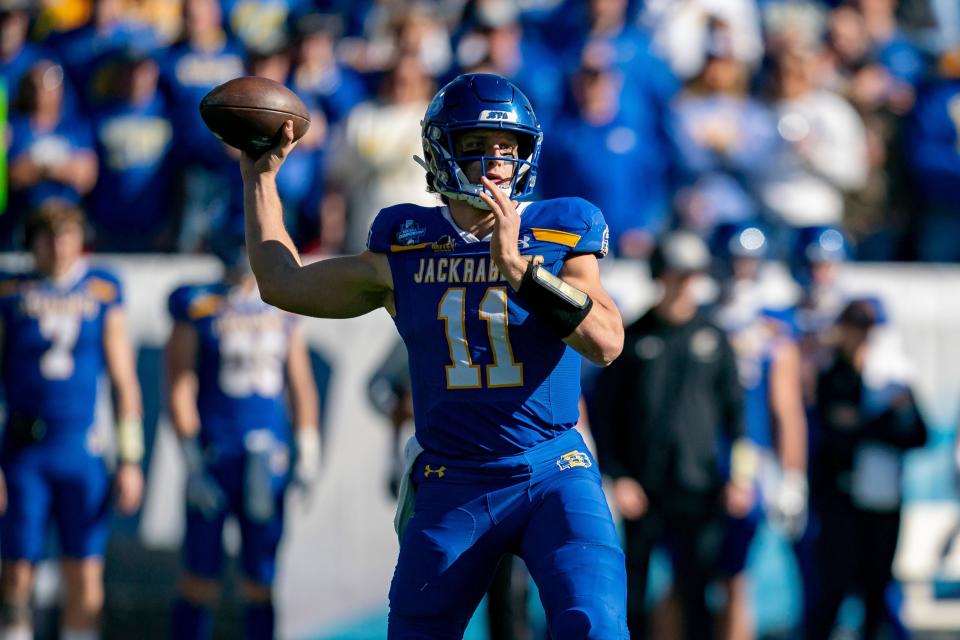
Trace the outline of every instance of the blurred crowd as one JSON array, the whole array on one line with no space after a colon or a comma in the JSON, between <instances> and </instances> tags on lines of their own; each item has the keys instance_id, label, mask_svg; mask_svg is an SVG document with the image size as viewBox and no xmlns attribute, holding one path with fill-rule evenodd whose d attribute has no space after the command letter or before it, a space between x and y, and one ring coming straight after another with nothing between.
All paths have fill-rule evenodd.
<instances>
[{"instance_id":1,"label":"blurred crowd","mask_svg":"<svg viewBox=\"0 0 960 640\"><path fill-rule=\"evenodd\" d=\"M662 230L689 229L707 239L719 224L758 222L770 233L774 254L783 254L797 228L825 224L842 226L857 260L960 261L960 192L960 10L954 0L175 0L0 0L0 71L8 98L6 211L0 218L0 249L22 248L21 222L27 212L52 197L80 203L87 209L96 251L206 251L209 235L240 222L242 205L235 153L210 134L199 117L198 102L211 88L233 77L252 73L285 83L302 97L312 114L312 126L279 178L288 224L300 249L324 254L362 249L369 222L383 205L399 201L434 203L411 156L419 152L418 123L434 90L463 71L491 71L509 78L528 94L545 129L539 196L581 196L601 206L612 229L611 250L617 256L645 259Z\"/></svg>"}]
</instances>

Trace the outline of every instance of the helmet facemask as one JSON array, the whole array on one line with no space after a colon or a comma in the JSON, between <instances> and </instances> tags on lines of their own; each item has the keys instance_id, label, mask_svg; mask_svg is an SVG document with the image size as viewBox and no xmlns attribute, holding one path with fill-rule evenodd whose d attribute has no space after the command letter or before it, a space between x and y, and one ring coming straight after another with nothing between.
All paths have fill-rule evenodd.
<instances>
[{"instance_id":1,"label":"helmet facemask","mask_svg":"<svg viewBox=\"0 0 960 640\"><path fill-rule=\"evenodd\" d=\"M482 129L495 131L499 128L472 127L445 131L436 125L427 127L422 141L426 160L415 158L428 173L433 189L448 198L464 201L478 209L490 209L479 195L487 190L482 184L470 182L464 169L474 162L480 162L482 174L487 177L488 162L510 163L514 165L510 182L500 186L507 196L515 201L530 197L535 185L537 157L539 153L539 133L535 134L504 128L517 137L517 156L469 155L457 155L456 139L467 132Z\"/></svg>"}]
</instances>

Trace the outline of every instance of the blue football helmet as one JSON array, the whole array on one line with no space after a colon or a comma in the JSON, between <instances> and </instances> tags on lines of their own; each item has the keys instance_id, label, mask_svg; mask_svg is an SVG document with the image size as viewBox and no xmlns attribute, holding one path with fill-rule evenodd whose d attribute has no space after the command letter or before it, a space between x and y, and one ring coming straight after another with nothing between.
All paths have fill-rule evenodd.
<instances>
[{"instance_id":1,"label":"blue football helmet","mask_svg":"<svg viewBox=\"0 0 960 640\"><path fill-rule=\"evenodd\" d=\"M769 242L763 229L755 223L739 222L720 223L714 230L711 239L711 250L713 257L713 276L720 280L731 278L734 272L733 261L737 259L749 259L762 260L766 259L769 253Z\"/></svg>"},{"instance_id":2,"label":"blue football helmet","mask_svg":"<svg viewBox=\"0 0 960 640\"><path fill-rule=\"evenodd\" d=\"M715 258L726 261L736 258L745 258L764 259L768 256L769 244L766 234L758 224L738 222L721 223L714 229L711 248Z\"/></svg>"},{"instance_id":3,"label":"blue football helmet","mask_svg":"<svg viewBox=\"0 0 960 640\"><path fill-rule=\"evenodd\" d=\"M831 225L816 225L802 228L797 231L793 254L794 261L805 266L819 262L841 262L847 259L849 255L847 240L843 232L839 227Z\"/></svg>"},{"instance_id":4,"label":"blue football helmet","mask_svg":"<svg viewBox=\"0 0 960 640\"><path fill-rule=\"evenodd\" d=\"M470 163L479 160L486 173L486 161L494 160L514 163L515 167L508 195L513 200L526 200L532 195L535 184L542 141L542 129L526 96L513 84L498 75L478 73L460 75L440 90L432 100L421 123L424 158L414 158L427 172L428 182L433 190L449 198L466 201L472 206L483 209L489 208L478 195L485 189L482 185L469 182L462 168ZM496 156L456 156L455 138L459 133L477 129L489 129L509 131L516 135L518 140L518 158Z\"/></svg>"},{"instance_id":5,"label":"blue football helmet","mask_svg":"<svg viewBox=\"0 0 960 640\"><path fill-rule=\"evenodd\" d=\"M792 245L789 264L791 272L796 281L805 286L810 283L810 267L817 263L837 263L845 261L849 256L849 250L846 236L838 226L832 225L815 225L797 229Z\"/></svg>"}]
</instances>

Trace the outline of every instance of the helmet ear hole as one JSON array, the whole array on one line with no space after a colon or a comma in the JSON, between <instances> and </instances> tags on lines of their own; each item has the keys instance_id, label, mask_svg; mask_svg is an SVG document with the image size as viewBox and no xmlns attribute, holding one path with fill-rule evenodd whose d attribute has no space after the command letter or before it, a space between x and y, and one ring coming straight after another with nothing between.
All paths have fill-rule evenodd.
<instances>
[{"instance_id":1,"label":"helmet ear hole","mask_svg":"<svg viewBox=\"0 0 960 640\"><path fill-rule=\"evenodd\" d=\"M518 135L518 157L521 159L529 158L533 153L535 144L534 136L524 135Z\"/></svg>"}]
</instances>

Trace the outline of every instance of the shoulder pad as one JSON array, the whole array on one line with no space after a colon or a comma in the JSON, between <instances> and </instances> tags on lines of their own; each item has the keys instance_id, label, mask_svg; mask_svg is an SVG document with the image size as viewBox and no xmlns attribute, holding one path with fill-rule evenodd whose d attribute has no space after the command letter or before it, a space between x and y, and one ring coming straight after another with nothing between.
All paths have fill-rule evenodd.
<instances>
[{"instance_id":1,"label":"shoulder pad","mask_svg":"<svg viewBox=\"0 0 960 640\"><path fill-rule=\"evenodd\" d=\"M797 326L795 308L779 309L772 309L766 308L762 310L763 316L774 333L780 336L793 339L797 338L799 334L799 330Z\"/></svg>"},{"instance_id":2,"label":"shoulder pad","mask_svg":"<svg viewBox=\"0 0 960 640\"><path fill-rule=\"evenodd\" d=\"M609 242L609 231L602 213L595 205L581 198L557 198L536 203L527 209L523 214L529 218L525 220L536 239L541 241L552 242L570 247L570 253L591 253L601 258L607 254Z\"/></svg>"},{"instance_id":3,"label":"shoulder pad","mask_svg":"<svg viewBox=\"0 0 960 640\"><path fill-rule=\"evenodd\" d=\"M207 286L195 285L184 285L173 291L168 300L168 309L172 317L178 321L194 321L215 314L219 309L223 301L223 296L213 289Z\"/></svg>"},{"instance_id":4,"label":"shoulder pad","mask_svg":"<svg viewBox=\"0 0 960 640\"><path fill-rule=\"evenodd\" d=\"M180 321L188 319L188 315L187 311L195 287L189 285L185 285L177 288L169 295L167 305L169 314L176 320Z\"/></svg>"},{"instance_id":5,"label":"shoulder pad","mask_svg":"<svg viewBox=\"0 0 960 640\"><path fill-rule=\"evenodd\" d=\"M123 299L121 283L117 277L111 272L99 269L89 271L87 279L87 289L94 299L106 305L121 304Z\"/></svg>"}]
</instances>

